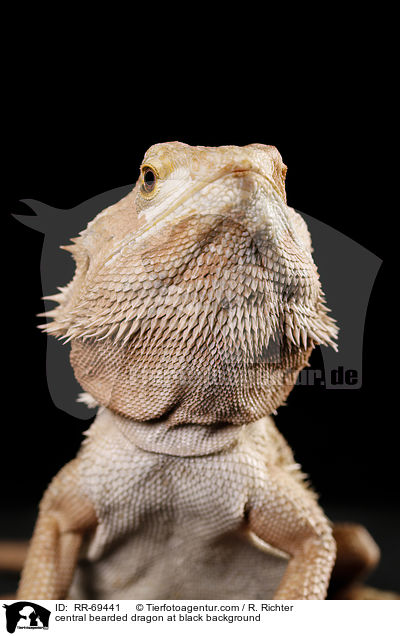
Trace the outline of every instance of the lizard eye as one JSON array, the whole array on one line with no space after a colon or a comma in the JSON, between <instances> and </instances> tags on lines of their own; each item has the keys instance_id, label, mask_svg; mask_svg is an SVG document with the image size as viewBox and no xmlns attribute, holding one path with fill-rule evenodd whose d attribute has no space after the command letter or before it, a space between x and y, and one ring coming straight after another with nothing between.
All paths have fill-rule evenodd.
<instances>
[{"instance_id":1,"label":"lizard eye","mask_svg":"<svg viewBox=\"0 0 400 636\"><path fill-rule=\"evenodd\" d=\"M148 166L144 166L142 169L143 180L142 187L143 192L147 194L152 192L154 190L156 182L156 174L152 168Z\"/></svg>"}]
</instances>

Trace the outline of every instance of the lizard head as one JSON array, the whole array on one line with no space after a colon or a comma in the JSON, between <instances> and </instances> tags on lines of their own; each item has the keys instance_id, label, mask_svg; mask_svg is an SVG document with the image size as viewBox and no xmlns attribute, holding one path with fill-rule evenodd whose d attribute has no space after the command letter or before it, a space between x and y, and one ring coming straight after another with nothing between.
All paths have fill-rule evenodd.
<instances>
[{"instance_id":1,"label":"lizard head","mask_svg":"<svg viewBox=\"0 0 400 636\"><path fill-rule=\"evenodd\" d=\"M70 284L55 298L60 305L49 314L54 320L45 326L48 332L72 342L71 361L79 383L100 403L133 420L150 421L165 418L169 424L190 423L247 423L272 412L283 402L316 344L334 344L337 328L327 312L317 270L312 258L311 240L303 218L286 204L285 183L286 167L275 147L256 144L246 146L194 147L175 142L152 145L143 160L137 185L125 199L101 212L69 247L76 261L76 273Z\"/></svg>"}]
</instances>

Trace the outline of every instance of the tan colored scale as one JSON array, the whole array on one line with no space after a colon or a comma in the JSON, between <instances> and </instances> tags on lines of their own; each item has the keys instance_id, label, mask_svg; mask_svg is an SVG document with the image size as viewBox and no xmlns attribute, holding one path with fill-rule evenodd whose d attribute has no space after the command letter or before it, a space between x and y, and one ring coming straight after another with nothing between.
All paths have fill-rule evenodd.
<instances>
[{"instance_id":1,"label":"tan colored scale","mask_svg":"<svg viewBox=\"0 0 400 636\"><path fill-rule=\"evenodd\" d=\"M133 191L125 199L101 212L67 248L76 260L75 279L54 298L58 303L45 330L71 343L71 363L90 403L98 402L100 410L76 458L55 477L45 496L19 590L20 598L306 598L324 598L336 552L331 527L269 416L283 403L316 344L334 345L337 329L328 312L311 252L311 242L304 220L286 202L284 183L286 168L276 148L259 144L206 148L174 142L152 146L144 156L140 177Z\"/></svg>"}]
</instances>

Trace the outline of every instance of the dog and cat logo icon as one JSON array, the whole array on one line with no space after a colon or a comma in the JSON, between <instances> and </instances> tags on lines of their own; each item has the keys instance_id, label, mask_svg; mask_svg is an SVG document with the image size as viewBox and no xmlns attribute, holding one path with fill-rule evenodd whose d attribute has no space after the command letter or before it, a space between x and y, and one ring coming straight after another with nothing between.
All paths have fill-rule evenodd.
<instances>
[{"instance_id":1,"label":"dog and cat logo icon","mask_svg":"<svg viewBox=\"0 0 400 636\"><path fill-rule=\"evenodd\" d=\"M48 629L50 616L51 612L47 609L35 603L28 601L21 601L10 604L4 604L3 606L6 612L6 626L8 633L13 634L16 629Z\"/></svg>"}]
</instances>

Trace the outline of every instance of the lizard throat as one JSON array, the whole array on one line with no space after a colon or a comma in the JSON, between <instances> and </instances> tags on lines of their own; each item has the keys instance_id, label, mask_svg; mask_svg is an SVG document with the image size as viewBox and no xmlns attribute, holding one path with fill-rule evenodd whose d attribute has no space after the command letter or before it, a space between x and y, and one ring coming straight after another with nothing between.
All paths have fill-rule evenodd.
<instances>
[{"instance_id":1,"label":"lizard throat","mask_svg":"<svg viewBox=\"0 0 400 636\"><path fill-rule=\"evenodd\" d=\"M232 449L244 435L248 434L249 428L257 430L262 420L257 421L247 425L239 426L229 425L204 427L204 426L191 424L169 427L165 421L154 423L140 423L117 415L106 408L102 407L99 412L96 422L105 428L116 427L129 443L147 452L184 457L189 457L211 455Z\"/></svg>"}]
</instances>

